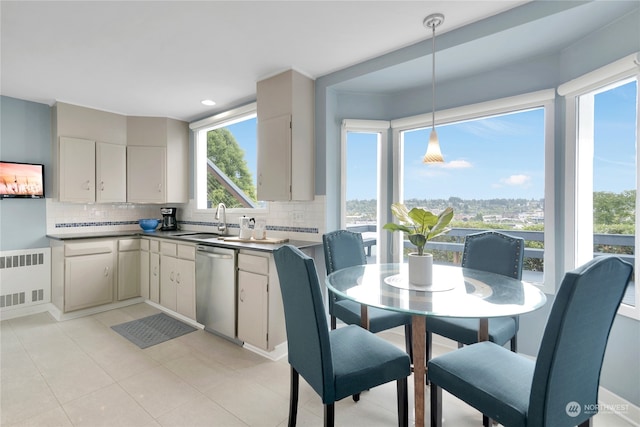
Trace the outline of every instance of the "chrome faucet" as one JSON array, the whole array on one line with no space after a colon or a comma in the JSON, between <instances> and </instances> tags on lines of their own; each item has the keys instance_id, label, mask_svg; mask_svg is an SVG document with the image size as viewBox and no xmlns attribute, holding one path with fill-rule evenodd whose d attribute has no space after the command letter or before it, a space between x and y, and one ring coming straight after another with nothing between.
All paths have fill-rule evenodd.
<instances>
[{"instance_id":1,"label":"chrome faucet","mask_svg":"<svg viewBox=\"0 0 640 427\"><path fill-rule=\"evenodd\" d=\"M223 234L225 234L227 230L226 217L226 207L224 203L219 203L216 210L215 217L216 220L220 220L220 213L222 213L222 220L218 225L218 231L219 231Z\"/></svg>"}]
</instances>

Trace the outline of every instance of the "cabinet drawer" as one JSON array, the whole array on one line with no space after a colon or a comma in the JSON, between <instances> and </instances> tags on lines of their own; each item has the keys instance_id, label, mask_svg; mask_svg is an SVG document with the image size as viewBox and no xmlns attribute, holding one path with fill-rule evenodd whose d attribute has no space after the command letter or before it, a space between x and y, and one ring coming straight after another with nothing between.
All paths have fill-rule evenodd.
<instances>
[{"instance_id":1,"label":"cabinet drawer","mask_svg":"<svg viewBox=\"0 0 640 427\"><path fill-rule=\"evenodd\" d=\"M139 250L140 248L140 239L122 239L118 241L118 250L121 251L130 251Z\"/></svg>"},{"instance_id":2,"label":"cabinet drawer","mask_svg":"<svg viewBox=\"0 0 640 427\"><path fill-rule=\"evenodd\" d=\"M186 259L191 260L195 260L195 246L187 245L177 245L177 254L178 258Z\"/></svg>"},{"instance_id":3,"label":"cabinet drawer","mask_svg":"<svg viewBox=\"0 0 640 427\"><path fill-rule=\"evenodd\" d=\"M178 244L161 241L160 244L160 253L163 255L171 256L175 257L177 254L177 245Z\"/></svg>"},{"instance_id":4,"label":"cabinet drawer","mask_svg":"<svg viewBox=\"0 0 640 427\"><path fill-rule=\"evenodd\" d=\"M251 272L259 274L268 275L268 258L260 256L249 255L245 254L238 254L238 268L244 271Z\"/></svg>"},{"instance_id":5,"label":"cabinet drawer","mask_svg":"<svg viewBox=\"0 0 640 427\"><path fill-rule=\"evenodd\" d=\"M149 243L149 249L151 252L155 252L158 253L159 251L159 243L161 243L157 240L150 240Z\"/></svg>"},{"instance_id":6,"label":"cabinet drawer","mask_svg":"<svg viewBox=\"0 0 640 427\"><path fill-rule=\"evenodd\" d=\"M146 239L141 239L140 242L140 249L145 251L149 251L150 247L150 241Z\"/></svg>"},{"instance_id":7,"label":"cabinet drawer","mask_svg":"<svg viewBox=\"0 0 640 427\"><path fill-rule=\"evenodd\" d=\"M113 252L113 243L112 239L107 241L76 242L72 243L65 243L64 255L67 257L74 256L109 253Z\"/></svg>"}]
</instances>

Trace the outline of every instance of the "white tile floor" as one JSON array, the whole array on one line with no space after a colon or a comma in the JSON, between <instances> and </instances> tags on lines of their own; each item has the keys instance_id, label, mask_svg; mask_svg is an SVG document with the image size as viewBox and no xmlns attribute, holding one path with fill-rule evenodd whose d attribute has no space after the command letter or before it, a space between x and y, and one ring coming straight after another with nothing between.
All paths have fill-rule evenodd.
<instances>
[{"instance_id":1,"label":"white tile floor","mask_svg":"<svg viewBox=\"0 0 640 427\"><path fill-rule=\"evenodd\" d=\"M0 322L1 388L1 426L183 426L287 426L290 368L285 359L273 362L206 332L200 330L161 344L142 350L111 330L110 326L154 314L159 311L146 304L139 304L78 319L58 322L45 313ZM344 426L397 426L394 383L364 393L357 404L348 398L336 403L336 424ZM301 381L298 426L322 426L323 408L320 399L307 384ZM465 427L481 425L481 416L476 411L445 393L444 400L445 426ZM595 417L595 427L626 427L631 425L614 415L603 413ZM381 335L402 347L402 335L393 331ZM413 413L413 380L409 379L409 412ZM444 349L433 348L436 354Z\"/></svg>"}]
</instances>

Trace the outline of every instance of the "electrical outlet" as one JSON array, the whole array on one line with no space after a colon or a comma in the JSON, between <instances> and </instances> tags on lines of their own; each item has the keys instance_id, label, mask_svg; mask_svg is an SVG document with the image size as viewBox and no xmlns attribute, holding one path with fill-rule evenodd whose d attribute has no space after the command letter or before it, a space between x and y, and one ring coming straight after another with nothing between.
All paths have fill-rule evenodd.
<instances>
[{"instance_id":1,"label":"electrical outlet","mask_svg":"<svg viewBox=\"0 0 640 427\"><path fill-rule=\"evenodd\" d=\"M291 221L294 223L302 223L304 218L303 212L301 211L292 211L291 214Z\"/></svg>"}]
</instances>

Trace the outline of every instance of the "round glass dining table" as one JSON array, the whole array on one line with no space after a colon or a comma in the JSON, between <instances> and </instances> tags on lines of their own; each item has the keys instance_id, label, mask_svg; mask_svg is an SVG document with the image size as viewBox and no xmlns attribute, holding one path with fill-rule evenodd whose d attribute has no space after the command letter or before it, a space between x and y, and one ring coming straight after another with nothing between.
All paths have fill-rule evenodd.
<instances>
[{"instance_id":1,"label":"round glass dining table","mask_svg":"<svg viewBox=\"0 0 640 427\"><path fill-rule=\"evenodd\" d=\"M362 304L362 327L368 327L367 309L363 306L371 306L412 315L412 336L415 394L415 426L424 426L424 402L426 355L425 337L427 317L431 316L465 318L479 318L479 341L488 340L488 319L493 317L514 316L530 312L542 307L546 301L546 295L535 285L505 276L473 269L444 265L433 265L433 283L427 288L414 285L408 282L407 264L368 264L341 269L327 276L326 283L329 290L339 296Z\"/></svg>"}]
</instances>

